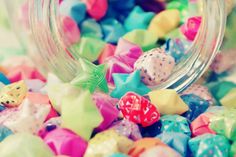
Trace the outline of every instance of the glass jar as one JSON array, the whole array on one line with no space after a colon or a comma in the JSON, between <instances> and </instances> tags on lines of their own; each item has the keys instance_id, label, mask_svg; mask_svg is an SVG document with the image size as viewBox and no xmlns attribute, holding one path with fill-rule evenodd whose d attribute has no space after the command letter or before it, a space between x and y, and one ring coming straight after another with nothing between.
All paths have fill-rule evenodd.
<instances>
[{"instance_id":1,"label":"glass jar","mask_svg":"<svg viewBox=\"0 0 236 157\"><path fill-rule=\"evenodd\" d=\"M29 2L21 0L13 3L12 0L6 0L7 7L15 30L23 43L29 47L29 51L32 57L37 61L39 66L47 72L50 71L57 75L62 81L69 82L81 71L81 66L77 60L75 60L73 56L75 49L67 47L67 43L63 29L59 9L59 0L30 0ZM225 0L199 0L201 3L200 15L202 16L202 22L200 28L196 37L187 51L185 56L175 67L169 78L164 82L157 86L149 87L153 89L172 88L179 92L180 92L198 79L210 65L218 52L222 42L226 21ZM20 14L18 8L22 8L22 3L26 3L24 7L28 8L29 12L28 19L25 17L18 18ZM23 19L25 24L24 29L18 24L23 22L18 19Z\"/></svg>"}]
</instances>

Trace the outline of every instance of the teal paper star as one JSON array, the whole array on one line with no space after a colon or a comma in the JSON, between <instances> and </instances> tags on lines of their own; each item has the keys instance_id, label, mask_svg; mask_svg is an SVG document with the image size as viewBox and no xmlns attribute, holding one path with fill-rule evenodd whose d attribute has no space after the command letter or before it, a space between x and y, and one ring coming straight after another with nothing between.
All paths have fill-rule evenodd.
<instances>
[{"instance_id":1,"label":"teal paper star","mask_svg":"<svg viewBox=\"0 0 236 157\"><path fill-rule=\"evenodd\" d=\"M141 71L137 70L130 74L113 74L114 84L115 82L116 88L112 91L111 96L115 98L120 98L125 94L128 92L134 92L140 95L144 95L151 91L150 90L145 84L141 82L140 72Z\"/></svg>"},{"instance_id":2,"label":"teal paper star","mask_svg":"<svg viewBox=\"0 0 236 157\"><path fill-rule=\"evenodd\" d=\"M87 89L92 93L94 92L97 87L106 93L109 91L106 79L105 78L105 71L106 73L105 65L101 65L97 66L87 60L81 59L79 59L79 62L82 68L82 70L71 82L71 84L82 88Z\"/></svg>"},{"instance_id":3,"label":"teal paper star","mask_svg":"<svg viewBox=\"0 0 236 157\"><path fill-rule=\"evenodd\" d=\"M127 31L131 31L135 29L146 29L148 26L150 22L155 15L154 13L150 12L145 12L141 7L137 6L130 12L129 16L126 19L124 23L124 25Z\"/></svg>"}]
</instances>

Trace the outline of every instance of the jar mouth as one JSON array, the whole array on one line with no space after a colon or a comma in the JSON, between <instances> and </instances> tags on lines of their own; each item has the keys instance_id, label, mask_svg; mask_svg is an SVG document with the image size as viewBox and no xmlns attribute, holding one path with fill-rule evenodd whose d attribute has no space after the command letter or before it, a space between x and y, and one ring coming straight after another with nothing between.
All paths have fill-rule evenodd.
<instances>
[{"instance_id":1,"label":"jar mouth","mask_svg":"<svg viewBox=\"0 0 236 157\"><path fill-rule=\"evenodd\" d=\"M167 80L156 86L149 86L152 90L159 89L170 88L174 89L179 93L200 78L212 62L219 49L223 39L226 22L225 1L223 0L201 0L202 7L201 14L202 19L200 28L194 40L185 53L185 57L176 65ZM59 2L54 0L44 0L42 4L42 0L34 0L29 2L30 8L30 25L35 42L40 52L41 57L48 66L49 70L56 74L60 79L66 82L71 81L77 74L81 72L81 64L73 58L84 58L81 56L74 56L76 50L72 48L68 48L67 41L65 41L60 15ZM112 91L113 86L109 87Z\"/></svg>"}]
</instances>

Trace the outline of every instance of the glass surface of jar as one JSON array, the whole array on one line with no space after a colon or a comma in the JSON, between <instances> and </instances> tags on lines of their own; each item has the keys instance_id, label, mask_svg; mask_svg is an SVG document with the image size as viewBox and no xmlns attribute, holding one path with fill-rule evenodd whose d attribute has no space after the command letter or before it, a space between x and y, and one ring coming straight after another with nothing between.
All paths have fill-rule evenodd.
<instances>
[{"instance_id":1,"label":"glass surface of jar","mask_svg":"<svg viewBox=\"0 0 236 157\"><path fill-rule=\"evenodd\" d=\"M65 33L63 30L62 18L60 11L60 2L56 0L21 0L16 2L12 0L6 0L7 7L9 12L12 24L22 43L30 47L29 51L31 55L36 61L39 66L46 72L50 71L57 75L62 81L69 82L81 72L81 66L77 58L84 58L81 56L75 56L77 50L72 47L68 47L68 42L65 38ZM202 76L202 75L212 62L220 47L223 39L226 20L225 0L198 0L202 3L198 13L202 18L201 26L195 39L189 47L184 58L177 64L175 66L171 74L166 81L158 85L149 87L153 89L172 88L179 92L186 88ZM19 26L23 24L25 26Z\"/></svg>"}]
</instances>

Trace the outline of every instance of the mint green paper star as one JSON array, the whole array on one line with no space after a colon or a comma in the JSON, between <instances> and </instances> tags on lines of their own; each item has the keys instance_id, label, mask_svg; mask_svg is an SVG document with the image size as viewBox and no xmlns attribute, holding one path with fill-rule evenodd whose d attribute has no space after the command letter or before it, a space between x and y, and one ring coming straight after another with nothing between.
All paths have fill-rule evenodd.
<instances>
[{"instance_id":1,"label":"mint green paper star","mask_svg":"<svg viewBox=\"0 0 236 157\"><path fill-rule=\"evenodd\" d=\"M141 71L137 70L130 74L113 74L114 84L115 82L116 88L112 91L111 96L116 98L120 98L125 94L128 92L134 92L138 94L143 95L144 95L151 91L150 90L145 84L141 82L140 72Z\"/></svg>"},{"instance_id":2,"label":"mint green paper star","mask_svg":"<svg viewBox=\"0 0 236 157\"><path fill-rule=\"evenodd\" d=\"M79 62L82 68L82 70L71 82L71 84L82 88L87 89L92 93L94 92L97 87L103 91L107 93L109 91L105 75L106 70L105 69L105 65L101 65L97 66L92 63L88 61L83 59L79 59Z\"/></svg>"}]
</instances>

